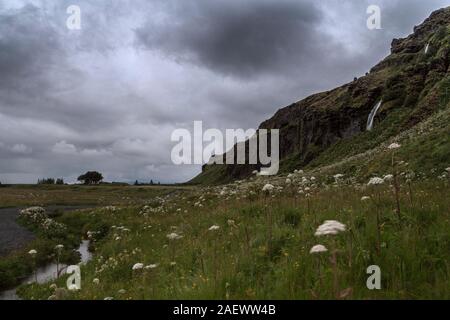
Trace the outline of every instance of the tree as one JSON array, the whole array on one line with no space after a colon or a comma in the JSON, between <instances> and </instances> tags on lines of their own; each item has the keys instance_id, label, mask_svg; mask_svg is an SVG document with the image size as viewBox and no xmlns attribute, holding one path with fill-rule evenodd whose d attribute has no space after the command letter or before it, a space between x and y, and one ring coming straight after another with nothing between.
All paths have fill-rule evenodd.
<instances>
[{"instance_id":1,"label":"tree","mask_svg":"<svg viewBox=\"0 0 450 320\"><path fill-rule=\"evenodd\" d=\"M47 185L50 185L55 184L55 179L53 178L46 178L42 179L38 179L38 184L45 185L43 184Z\"/></svg>"},{"instance_id":2,"label":"tree","mask_svg":"<svg viewBox=\"0 0 450 320\"><path fill-rule=\"evenodd\" d=\"M63 178L58 178L55 183L58 185L64 185L64 181Z\"/></svg>"},{"instance_id":3,"label":"tree","mask_svg":"<svg viewBox=\"0 0 450 320\"><path fill-rule=\"evenodd\" d=\"M90 171L78 177L78 181L82 182L87 185L90 184L99 184L103 179L103 178L102 174L96 171Z\"/></svg>"}]
</instances>

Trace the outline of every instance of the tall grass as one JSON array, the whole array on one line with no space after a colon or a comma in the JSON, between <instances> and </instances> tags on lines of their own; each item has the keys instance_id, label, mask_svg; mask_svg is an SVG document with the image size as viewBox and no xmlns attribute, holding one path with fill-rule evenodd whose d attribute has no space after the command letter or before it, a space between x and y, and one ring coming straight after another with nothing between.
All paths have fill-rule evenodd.
<instances>
[{"instance_id":1,"label":"tall grass","mask_svg":"<svg viewBox=\"0 0 450 320\"><path fill-rule=\"evenodd\" d=\"M68 299L103 299L108 296L117 299L373 299L450 299L450 219L450 200L448 196L449 187L446 181L414 182L415 202L409 205L408 194L401 193L398 198L402 205L402 224L397 223L396 202L388 185L380 186L379 197L376 204L361 201L362 196L368 195L369 190L347 186L314 192L308 201L303 197L295 200L291 194L274 197L255 197L250 200L241 198L227 201L212 194L206 194L203 207L192 206L199 196L194 191L164 203L169 213L142 215L139 207L126 207L114 212L94 211L89 218L109 225L124 226L132 231L127 236L116 242L113 228L103 239L93 243L95 259L82 269L82 291L68 294ZM338 220L347 225L347 231L332 237L316 238L313 233L324 220ZM370 290L366 287L367 267L377 264L381 269L382 290ZM46 299L53 293L49 285L23 287L20 292L25 297ZM146 265L157 264L156 268L145 270L138 274L133 273L132 266L138 262ZM310 249L319 242L331 250L319 255L309 254ZM166 236L174 230L184 236L173 244ZM85 213L75 213L71 218L83 221ZM208 229L214 224L220 226L220 230L212 232ZM65 281L63 277L56 283L63 288ZM93 283L94 278L99 278L99 285Z\"/></svg>"}]
</instances>

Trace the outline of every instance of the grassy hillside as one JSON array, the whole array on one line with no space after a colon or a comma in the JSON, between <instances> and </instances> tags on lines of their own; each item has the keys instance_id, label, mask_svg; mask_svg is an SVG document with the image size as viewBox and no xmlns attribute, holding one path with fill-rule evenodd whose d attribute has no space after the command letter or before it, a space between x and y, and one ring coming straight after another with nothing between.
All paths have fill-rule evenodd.
<instances>
[{"instance_id":1,"label":"grassy hillside","mask_svg":"<svg viewBox=\"0 0 450 320\"><path fill-rule=\"evenodd\" d=\"M326 151L311 163L307 168L328 173L342 173L364 179L374 175L379 175L389 169L391 165L391 154L386 151L386 146L394 141L401 143L402 147L397 153L397 157L404 162L403 172L413 172L418 175L424 177L444 172L450 164L450 107L448 106L420 124L385 141L381 131L378 136L376 131L367 133L365 139L358 137L340 143ZM373 148L373 141L376 141Z\"/></svg>"}]
</instances>

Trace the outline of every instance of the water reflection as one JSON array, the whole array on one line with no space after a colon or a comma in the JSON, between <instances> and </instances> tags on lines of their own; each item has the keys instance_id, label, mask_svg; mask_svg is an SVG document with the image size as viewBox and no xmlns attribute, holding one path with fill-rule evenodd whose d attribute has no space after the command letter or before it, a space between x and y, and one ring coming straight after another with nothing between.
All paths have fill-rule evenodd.
<instances>
[{"instance_id":1,"label":"water reflection","mask_svg":"<svg viewBox=\"0 0 450 320\"><path fill-rule=\"evenodd\" d=\"M57 267L56 263L52 263L42 267L38 268L36 274L31 275L22 281L21 285L26 284L34 283L37 277L37 283L41 284L49 282L53 280L57 279ZM80 264L84 264L92 259L92 255L89 251L89 240L83 240L80 246L77 250L81 256L81 260ZM16 292L17 288L5 291L0 293L0 300L20 300ZM60 269L64 272L67 267L66 265L59 265Z\"/></svg>"}]
</instances>

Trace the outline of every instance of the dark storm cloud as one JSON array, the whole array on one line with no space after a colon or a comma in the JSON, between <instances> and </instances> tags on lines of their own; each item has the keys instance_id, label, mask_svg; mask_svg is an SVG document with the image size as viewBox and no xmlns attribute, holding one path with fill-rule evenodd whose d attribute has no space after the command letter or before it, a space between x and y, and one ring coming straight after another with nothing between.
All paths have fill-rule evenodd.
<instances>
[{"instance_id":1,"label":"dark storm cloud","mask_svg":"<svg viewBox=\"0 0 450 320\"><path fill-rule=\"evenodd\" d=\"M152 15L144 26L136 29L137 44L142 47L159 52L168 57L182 63L189 62L217 73L245 78L263 75L273 76L282 74L291 77L293 73L304 72L309 79L312 70L318 70L322 74L316 74L312 81L319 76L335 81L337 76L342 76L348 82L348 68L353 68L355 75L363 73L387 54L392 37L406 36L412 30L412 26L419 23L434 10L446 4L446 0L414 1L396 0L386 1L382 0L360 1L353 0L333 1L286 0L278 1L257 0L245 1L201 1L167 1L159 6L163 14L156 20ZM377 5L381 7L383 29L372 31L367 29L366 24L367 15L366 10L369 5ZM354 41L354 47L365 50L358 52L345 47L343 43L350 40ZM328 75L323 74L326 68L330 68ZM334 15L334 20L325 19ZM338 30L330 33L334 29Z\"/></svg>"},{"instance_id":2,"label":"dark storm cloud","mask_svg":"<svg viewBox=\"0 0 450 320\"><path fill-rule=\"evenodd\" d=\"M389 53L391 38L406 36L434 10L446 5L449 1L349 0L251 0L247 1L229 0L107 0L92 1L2 0L0 4L0 182L34 182L40 177L63 177L72 182L85 170L99 170L110 180L158 180L171 182L187 180L200 170L199 166L174 167L170 160L171 143L170 136L173 130L181 127L191 129L193 120L203 120L205 128L254 128L280 108L313 93L331 89L363 74ZM74 32L66 28L67 6L78 3L82 13L82 29ZM366 9L371 3L381 6L382 30L366 29Z\"/></svg>"},{"instance_id":3,"label":"dark storm cloud","mask_svg":"<svg viewBox=\"0 0 450 320\"><path fill-rule=\"evenodd\" d=\"M45 82L45 78L41 77L44 71L51 66L55 59L63 54L57 33L53 29L46 21L45 17L40 9L32 5L27 5L19 10L9 10L0 15L0 31L2 36L0 39L0 90L13 89L23 86L23 81L30 77L41 82L33 84L28 83L28 89L33 89Z\"/></svg>"},{"instance_id":4,"label":"dark storm cloud","mask_svg":"<svg viewBox=\"0 0 450 320\"><path fill-rule=\"evenodd\" d=\"M315 51L319 49L321 41L328 40L317 30L321 21L321 12L312 1L269 1L265 0L251 1L170 1L166 8L166 18L157 21L151 20L143 27L136 30L137 40L147 48L160 51L175 59L189 61L221 73L248 77L254 74L285 71L291 69L294 63L305 63L307 58Z\"/></svg>"}]
</instances>

